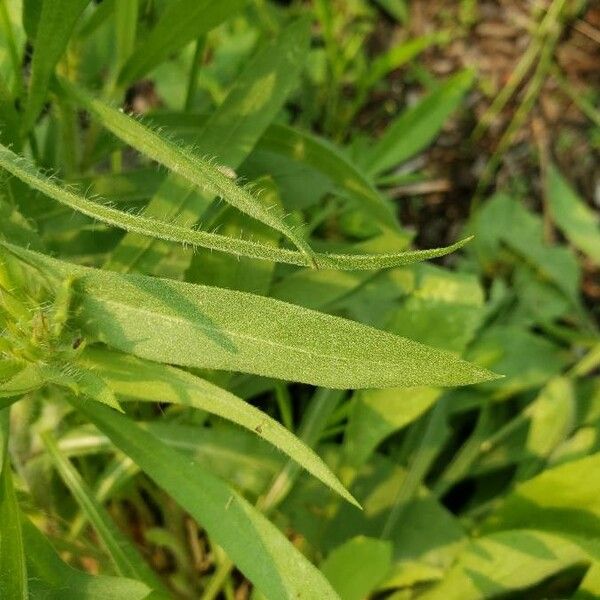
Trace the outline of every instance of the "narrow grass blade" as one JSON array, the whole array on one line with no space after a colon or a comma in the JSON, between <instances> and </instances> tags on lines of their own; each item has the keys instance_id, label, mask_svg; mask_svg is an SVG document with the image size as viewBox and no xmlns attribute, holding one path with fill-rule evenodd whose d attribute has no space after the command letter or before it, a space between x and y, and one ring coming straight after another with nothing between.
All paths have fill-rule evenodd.
<instances>
[{"instance_id":1,"label":"narrow grass blade","mask_svg":"<svg viewBox=\"0 0 600 600\"><path fill-rule=\"evenodd\" d=\"M20 513L13 485L11 469L7 448L9 431L9 409L5 408L0 411L0 439L2 459L0 477L0 597L13 600L25 600L29 599L27 573L20 521Z\"/></svg>"},{"instance_id":2,"label":"narrow grass blade","mask_svg":"<svg viewBox=\"0 0 600 600\"><path fill-rule=\"evenodd\" d=\"M21 129L26 133L33 125L43 106L53 72L68 43L72 31L81 14L90 0L43 0L41 11L37 24L34 50L31 69L31 80L28 99Z\"/></svg>"},{"instance_id":3,"label":"narrow grass blade","mask_svg":"<svg viewBox=\"0 0 600 600\"><path fill-rule=\"evenodd\" d=\"M92 348L87 350L83 358L85 365L103 379L114 392L118 395L144 401L180 404L200 409L233 422L253 432L277 448L348 501L356 505L356 501L347 491L319 456L278 422L266 414L227 391L207 381L174 367L152 363L120 354Z\"/></svg>"},{"instance_id":4,"label":"narrow grass blade","mask_svg":"<svg viewBox=\"0 0 600 600\"><path fill-rule=\"evenodd\" d=\"M140 428L129 419L98 404L73 399L71 403L112 440L114 444L137 463L147 475L166 491L206 529L211 539L221 546L242 572L269 598L312 598L340 600L320 572L290 543L280 531L233 489L197 464L163 444L158 438Z\"/></svg>"},{"instance_id":5,"label":"narrow grass blade","mask_svg":"<svg viewBox=\"0 0 600 600\"><path fill-rule=\"evenodd\" d=\"M388 127L384 135L375 145L366 160L366 167L369 173L377 175L408 159L428 146L440 130L446 119L459 105L464 95L474 82L474 74L470 71L464 71L453 76L447 81L412 108L405 111Z\"/></svg>"},{"instance_id":6,"label":"narrow grass blade","mask_svg":"<svg viewBox=\"0 0 600 600\"><path fill-rule=\"evenodd\" d=\"M54 438L50 432L46 432L41 436L51 461L65 484L69 489L97 533L116 567L118 574L124 577L140 580L153 589L161 591L168 597L166 591L154 572L138 553L136 548L132 544L123 534L112 520L102 505L98 503L79 474L68 459L61 452Z\"/></svg>"},{"instance_id":7,"label":"narrow grass blade","mask_svg":"<svg viewBox=\"0 0 600 600\"><path fill-rule=\"evenodd\" d=\"M125 142L168 168L201 190L221 198L239 210L279 231L294 243L310 262L312 262L312 251L302 236L285 223L283 217L275 214L267 208L248 186L240 187L208 159L200 158L193 149L181 147L164 135L151 129L140 122L90 95L84 90L61 79L61 86L74 100L97 118L100 123Z\"/></svg>"},{"instance_id":8,"label":"narrow grass blade","mask_svg":"<svg viewBox=\"0 0 600 600\"><path fill-rule=\"evenodd\" d=\"M246 0L172 0L167 6L159 21L137 48L135 52L124 66L119 76L119 84L125 85L142 77L154 67L193 40L205 34L238 11L244 4Z\"/></svg>"},{"instance_id":9,"label":"narrow grass blade","mask_svg":"<svg viewBox=\"0 0 600 600\"><path fill-rule=\"evenodd\" d=\"M241 371L335 388L392 387L423 385L463 385L485 381L498 376L459 358L451 352L440 350L354 322L252 294L138 275L125 275L77 266L17 247L5 244L6 248L48 277L54 277L60 282L67 274L76 277L79 323L85 335L105 342L115 348L160 362L199 367Z\"/></svg>"}]
</instances>

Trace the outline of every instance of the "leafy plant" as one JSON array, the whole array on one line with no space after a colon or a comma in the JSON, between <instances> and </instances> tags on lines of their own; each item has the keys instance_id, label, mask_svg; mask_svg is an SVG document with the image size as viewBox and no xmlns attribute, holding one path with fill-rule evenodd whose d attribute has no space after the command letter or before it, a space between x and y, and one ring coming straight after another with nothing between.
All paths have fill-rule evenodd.
<instances>
[{"instance_id":1,"label":"leafy plant","mask_svg":"<svg viewBox=\"0 0 600 600\"><path fill-rule=\"evenodd\" d=\"M499 193L474 211L456 244L425 250L410 248L414 233L403 227L385 189L415 175L410 160L428 147L476 80L469 70L429 84L418 103L406 108L373 140L354 130L354 120L386 76L449 38L444 32L392 45L373 62L360 48L380 11L398 20L407 19L404 2L352 2L347 15L336 13L328 1L285 8L267 2L163 0L84 2L9 0L1 5L0 138L0 598L37 598L254 598L482 598L543 587L548 578L561 577L583 597L598 590L597 478L584 476L595 469L600 442L597 381L588 379L600 360L594 317L580 298L579 252L598 262L597 219L554 166L545 170L547 214L571 245L547 243L547 222L528 209L519 193ZM457 252L454 270L424 262Z\"/></svg>"}]
</instances>

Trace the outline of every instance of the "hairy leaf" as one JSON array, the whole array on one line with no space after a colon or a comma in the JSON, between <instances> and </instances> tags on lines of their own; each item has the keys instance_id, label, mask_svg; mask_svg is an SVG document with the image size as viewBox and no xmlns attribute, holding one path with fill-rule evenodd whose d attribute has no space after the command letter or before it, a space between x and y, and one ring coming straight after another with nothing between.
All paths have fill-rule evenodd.
<instances>
[{"instance_id":1,"label":"hairy leaf","mask_svg":"<svg viewBox=\"0 0 600 600\"><path fill-rule=\"evenodd\" d=\"M494 374L460 359L456 355L350 321L252 294L136 275L124 275L73 265L13 246L4 245L47 276L64 277L68 275L76 276L79 289L79 321L85 332L118 349L157 361L189 366L242 371L336 388L349 388L429 385L464 385L496 378Z\"/></svg>"}]
</instances>

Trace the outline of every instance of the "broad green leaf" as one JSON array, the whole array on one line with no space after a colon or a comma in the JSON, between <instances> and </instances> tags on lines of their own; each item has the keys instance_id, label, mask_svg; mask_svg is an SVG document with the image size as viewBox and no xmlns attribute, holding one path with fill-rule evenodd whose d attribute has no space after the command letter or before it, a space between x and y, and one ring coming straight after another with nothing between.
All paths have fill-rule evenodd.
<instances>
[{"instance_id":1,"label":"broad green leaf","mask_svg":"<svg viewBox=\"0 0 600 600\"><path fill-rule=\"evenodd\" d=\"M97 349L88 349L82 359L85 365L105 381L110 388L118 395L144 401L174 403L201 409L235 423L253 432L286 454L308 471L350 502L356 504L355 500L349 494L325 464L313 451L279 423L263 412L230 393L200 378L174 367L147 362L136 358Z\"/></svg>"},{"instance_id":2,"label":"broad green leaf","mask_svg":"<svg viewBox=\"0 0 600 600\"><path fill-rule=\"evenodd\" d=\"M589 256L596 264L600 266L600 219L597 213L587 206L571 187L555 166L549 165L546 184L549 207L556 224L570 241L580 250Z\"/></svg>"},{"instance_id":3,"label":"broad green leaf","mask_svg":"<svg viewBox=\"0 0 600 600\"><path fill-rule=\"evenodd\" d=\"M193 40L202 36L240 10L245 0L174 0L169 3L157 24L138 46L128 62L124 66L119 77L120 84L124 85L142 77L154 67Z\"/></svg>"},{"instance_id":4,"label":"broad green leaf","mask_svg":"<svg viewBox=\"0 0 600 600\"><path fill-rule=\"evenodd\" d=\"M486 525L486 530L493 531L529 527L584 537L600 538L600 454L597 453L544 471L535 477L517 486L514 492L508 495L498 510L491 516Z\"/></svg>"},{"instance_id":5,"label":"broad green leaf","mask_svg":"<svg viewBox=\"0 0 600 600\"><path fill-rule=\"evenodd\" d=\"M155 573L142 558L137 550L116 525L102 505L96 501L86 484L71 463L61 452L51 433L47 432L41 435L43 442L55 468L94 528L112 560L120 576L140 580L153 589L166 593Z\"/></svg>"},{"instance_id":6,"label":"broad green leaf","mask_svg":"<svg viewBox=\"0 0 600 600\"><path fill-rule=\"evenodd\" d=\"M309 32L307 21L301 19L287 26L277 38L263 47L247 64L235 81L225 99L208 119L198 120L194 134L190 141L199 154L215 157L230 169L236 170L250 152L266 128L281 109L289 94L297 84L298 78L308 50ZM173 172L166 178L145 210L145 215L178 224L192 225L201 220L203 214L214 200L214 194L192 189L180 173ZM160 267L161 260L174 250L163 243L131 234L126 236L116 249L108 263L110 270L128 271L133 269L160 274L165 274Z\"/></svg>"},{"instance_id":7,"label":"broad green leaf","mask_svg":"<svg viewBox=\"0 0 600 600\"><path fill-rule=\"evenodd\" d=\"M43 0L35 35L34 51L32 61L29 94L22 125L22 129L25 133L32 127L44 104L50 81L57 63L61 57L68 43L72 31L81 14L90 0Z\"/></svg>"},{"instance_id":8,"label":"broad green leaf","mask_svg":"<svg viewBox=\"0 0 600 600\"><path fill-rule=\"evenodd\" d=\"M472 71L464 71L453 76L423 99L414 107L408 109L397 118L387 129L383 136L375 145L365 161L368 172L377 175L405 161L428 146L438 133L449 116L460 104L464 96L475 80Z\"/></svg>"},{"instance_id":9,"label":"broad green leaf","mask_svg":"<svg viewBox=\"0 0 600 600\"><path fill-rule=\"evenodd\" d=\"M472 541L461 554L456 564L448 573L443 580L430 591L419 596L425 600L482 600L512 593L526 594L527 588L541 582L558 573L571 567L592 562L590 555L581 545L566 538L539 531L525 529L494 534Z\"/></svg>"},{"instance_id":10,"label":"broad green leaf","mask_svg":"<svg viewBox=\"0 0 600 600\"><path fill-rule=\"evenodd\" d=\"M362 536L358 536L348 541L331 552L322 564L321 569L342 600L362 600L367 597L386 576L391 568L392 549L391 543L386 541Z\"/></svg>"},{"instance_id":11,"label":"broad green leaf","mask_svg":"<svg viewBox=\"0 0 600 600\"><path fill-rule=\"evenodd\" d=\"M148 597L151 590L144 584L130 579L106 576L93 576L85 572L74 569L62 561L49 542L37 528L27 519L22 519L23 536L26 552L31 598L44 598L44 600L141 600Z\"/></svg>"},{"instance_id":12,"label":"broad green leaf","mask_svg":"<svg viewBox=\"0 0 600 600\"><path fill-rule=\"evenodd\" d=\"M275 229L291 240L311 262L313 253L302 236L286 224L282 215L276 215L263 204L257 194L248 186L240 187L209 160L201 157L196 150L182 147L161 133L153 130L142 123L90 95L82 89L74 86L63 80L61 85L75 101L89 111L108 129L115 135L144 154L162 164L203 192L219 197L241 211Z\"/></svg>"},{"instance_id":13,"label":"broad green leaf","mask_svg":"<svg viewBox=\"0 0 600 600\"><path fill-rule=\"evenodd\" d=\"M0 597L13 600L25 600L29 599L27 572L20 521L20 513L13 485L9 454L7 449L9 430L9 408L0 409L0 454L2 458L0 476Z\"/></svg>"},{"instance_id":14,"label":"broad green leaf","mask_svg":"<svg viewBox=\"0 0 600 600\"><path fill-rule=\"evenodd\" d=\"M71 275L76 278L79 290L79 322L86 333L116 348L148 359L187 366L241 371L328 387L347 388L430 385L464 385L488 380L497 376L446 351L439 350L347 320L251 294L137 275L124 275L72 265L10 245L10 251L48 276L63 277Z\"/></svg>"},{"instance_id":15,"label":"broad green leaf","mask_svg":"<svg viewBox=\"0 0 600 600\"><path fill-rule=\"evenodd\" d=\"M529 457L518 466L517 477L522 480L532 476L543 467L544 463L559 444L564 441L572 431L575 424L576 410L577 406L572 382L567 377L555 377L542 390L538 396L526 409L530 422L525 447Z\"/></svg>"},{"instance_id":16,"label":"broad green leaf","mask_svg":"<svg viewBox=\"0 0 600 600\"><path fill-rule=\"evenodd\" d=\"M195 463L165 445L149 433L141 429L130 420L98 404L73 400L74 405L111 439L115 445L131 458L160 486L166 491L206 529L211 539L221 546L236 565L258 588L271 598L314 598L335 600L337 596L321 574L291 544L280 531L233 489Z\"/></svg>"},{"instance_id":17,"label":"broad green leaf","mask_svg":"<svg viewBox=\"0 0 600 600\"><path fill-rule=\"evenodd\" d=\"M382 254L356 254L312 253L309 259L305 253L281 248L271 245L210 233L173 224L153 218L135 215L98 202L93 202L67 188L52 181L36 169L31 163L0 144L0 166L29 185L76 211L114 226L151 237L190 245L203 247L257 259L281 262L302 266L314 265L321 268L360 269L372 270L401 265L446 255L465 245L471 238L467 238L447 247L428 250L421 250Z\"/></svg>"}]
</instances>

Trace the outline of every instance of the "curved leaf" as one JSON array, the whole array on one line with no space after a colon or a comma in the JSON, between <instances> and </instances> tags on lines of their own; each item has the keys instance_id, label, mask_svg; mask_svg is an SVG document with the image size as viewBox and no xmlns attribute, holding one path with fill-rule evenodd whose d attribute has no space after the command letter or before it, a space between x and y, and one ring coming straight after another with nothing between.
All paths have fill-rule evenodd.
<instances>
[{"instance_id":1,"label":"curved leaf","mask_svg":"<svg viewBox=\"0 0 600 600\"><path fill-rule=\"evenodd\" d=\"M211 538L223 548L238 567L269 598L295 598L300 599L339 600L336 594L319 571L293 546L277 528L235 491L201 466L163 444L158 438L140 428L131 420L98 404L72 399L74 406L84 414L148 475L166 491L206 529Z\"/></svg>"}]
</instances>

